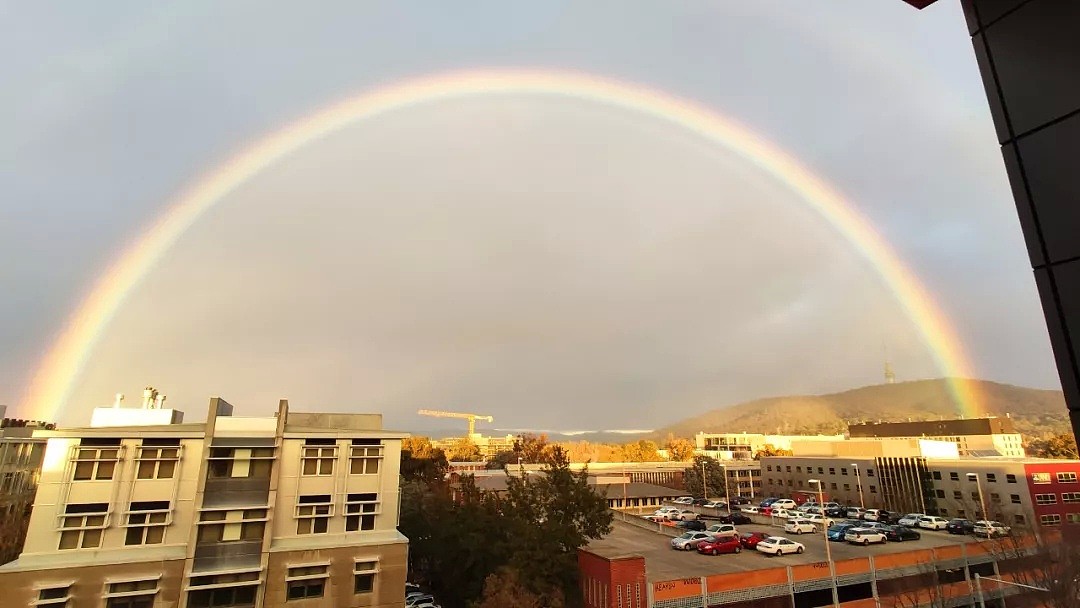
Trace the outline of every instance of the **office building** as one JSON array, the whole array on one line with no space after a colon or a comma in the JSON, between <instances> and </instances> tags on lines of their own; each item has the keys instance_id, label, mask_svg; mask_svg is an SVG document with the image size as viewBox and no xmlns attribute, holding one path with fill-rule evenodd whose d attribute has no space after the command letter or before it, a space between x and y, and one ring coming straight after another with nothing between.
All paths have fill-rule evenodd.
<instances>
[{"instance_id":1,"label":"office building","mask_svg":"<svg viewBox=\"0 0 1080 608\"><path fill-rule=\"evenodd\" d=\"M700 432L695 435L695 453L721 460L752 460L757 452L768 446L776 449L790 450L793 441L822 441L831 442L845 439L843 435L772 435L752 433L710 433Z\"/></svg>"},{"instance_id":2,"label":"office building","mask_svg":"<svg viewBox=\"0 0 1080 608\"><path fill-rule=\"evenodd\" d=\"M6 406L0 406L0 517L6 518L17 517L24 513L28 513L33 501L44 456L45 440L32 436L36 430L48 429L53 427L51 423L5 418Z\"/></svg>"},{"instance_id":3,"label":"office building","mask_svg":"<svg viewBox=\"0 0 1080 608\"><path fill-rule=\"evenodd\" d=\"M932 421L895 422L855 424L849 426L849 435L852 439L859 438L919 438L954 442L957 446L960 456L1002 456L1022 458L1026 456L1022 443L1022 437L1016 430L1010 417L987 417L972 419L956 419Z\"/></svg>"},{"instance_id":4,"label":"office building","mask_svg":"<svg viewBox=\"0 0 1080 608\"><path fill-rule=\"evenodd\" d=\"M284 400L273 417L233 417L230 403L212 398L206 423L183 423L181 412L164 409L149 388L142 408L99 408L90 427L36 432L47 441L42 474L24 549L17 560L0 568L0 584L10 605L110 608L178 607L183 608L282 606L294 599L298 606L402 606L407 566L407 539L397 531L400 443L405 434L383 431L379 414L292 413Z\"/></svg>"}]
</instances>

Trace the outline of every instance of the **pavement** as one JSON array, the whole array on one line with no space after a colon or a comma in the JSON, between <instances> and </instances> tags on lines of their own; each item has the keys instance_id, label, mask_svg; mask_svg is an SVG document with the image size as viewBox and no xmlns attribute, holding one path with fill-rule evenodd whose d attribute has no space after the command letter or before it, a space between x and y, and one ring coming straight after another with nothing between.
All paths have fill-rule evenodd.
<instances>
[{"instance_id":1,"label":"pavement","mask_svg":"<svg viewBox=\"0 0 1080 608\"><path fill-rule=\"evenodd\" d=\"M826 559L825 541L823 533L797 535L785 533L782 527L761 523L737 526L742 535L758 532L790 538L805 545L807 550L802 554L774 557L755 551L745 550L741 553L710 556L700 554L695 551L678 551L670 548L671 535L622 522L616 515L612 533L603 539L591 542L587 548L603 556L640 555L646 558L646 575L650 582L754 570L776 567L821 562ZM888 553L894 553L971 542L971 537L964 535L951 535L943 531L921 530L921 540L870 545L866 547L835 541L829 543L833 561Z\"/></svg>"}]
</instances>

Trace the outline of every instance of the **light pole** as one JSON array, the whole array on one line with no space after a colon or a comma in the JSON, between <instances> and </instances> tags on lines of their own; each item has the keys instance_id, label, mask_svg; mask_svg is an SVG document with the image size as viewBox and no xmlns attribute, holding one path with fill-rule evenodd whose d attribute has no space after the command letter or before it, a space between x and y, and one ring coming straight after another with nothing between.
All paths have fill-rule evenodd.
<instances>
[{"instance_id":1,"label":"light pole","mask_svg":"<svg viewBox=\"0 0 1080 608\"><path fill-rule=\"evenodd\" d=\"M832 597L834 607L839 605L836 580L835 565L832 558L830 542L828 536L828 528L823 517L822 525L824 532L824 536L827 562L828 562L830 573ZM823 496L822 481L818 479L809 479L808 484L817 485L818 497L818 505L824 505Z\"/></svg>"},{"instance_id":2,"label":"light pole","mask_svg":"<svg viewBox=\"0 0 1080 608\"><path fill-rule=\"evenodd\" d=\"M725 505L730 515L731 511L731 508L729 486L728 470L726 465L721 464L722 470L725 494Z\"/></svg>"},{"instance_id":3,"label":"light pole","mask_svg":"<svg viewBox=\"0 0 1080 608\"><path fill-rule=\"evenodd\" d=\"M983 520L988 521L990 520L989 514L987 510L978 474L974 473L967 473L966 475L969 480L974 480L976 483L979 497L980 507L982 510Z\"/></svg>"},{"instance_id":4,"label":"light pole","mask_svg":"<svg viewBox=\"0 0 1080 608\"><path fill-rule=\"evenodd\" d=\"M1018 583L998 578L987 576L982 576L977 573L974 575L978 601L980 608L986 608L985 600L982 588L981 581L983 579L991 580L999 583L1011 585L1027 589L1044 592L1049 592L1050 590L1046 588Z\"/></svg>"},{"instance_id":5,"label":"light pole","mask_svg":"<svg viewBox=\"0 0 1080 608\"><path fill-rule=\"evenodd\" d=\"M860 500L860 508L865 512L865 506L863 490L861 476L859 468L858 463L852 463L855 473L857 480L857 488Z\"/></svg>"},{"instance_id":6,"label":"light pole","mask_svg":"<svg viewBox=\"0 0 1080 608\"><path fill-rule=\"evenodd\" d=\"M703 494L706 501L708 500L707 488L706 471L706 462L703 458L702 462L701 460L702 476Z\"/></svg>"}]
</instances>

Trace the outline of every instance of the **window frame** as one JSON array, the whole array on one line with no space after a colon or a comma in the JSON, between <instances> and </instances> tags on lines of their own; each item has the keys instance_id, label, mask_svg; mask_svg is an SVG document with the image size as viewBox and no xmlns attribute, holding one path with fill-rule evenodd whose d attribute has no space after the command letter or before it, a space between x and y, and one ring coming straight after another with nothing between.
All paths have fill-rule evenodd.
<instances>
[{"instance_id":1,"label":"window frame","mask_svg":"<svg viewBox=\"0 0 1080 608\"><path fill-rule=\"evenodd\" d=\"M1034 494L1035 504L1039 506L1043 506L1054 505L1058 503L1058 497L1056 493L1047 493L1043 494Z\"/></svg>"},{"instance_id":2,"label":"window frame","mask_svg":"<svg viewBox=\"0 0 1080 608\"><path fill-rule=\"evenodd\" d=\"M255 539L246 538L250 524L259 524L262 529L259 534L249 534L260 539L264 536L269 518L269 509L263 505L259 507L240 508L234 507L204 508L200 511L197 523L198 529L195 544L220 543L250 542ZM203 527L215 527L221 527L214 540L204 539ZM225 539L225 532L233 525L238 526L239 534L237 538ZM231 512L241 512L240 519L229 520L227 515ZM217 514L221 514L221 518L217 518ZM213 514L213 518L207 517ZM255 527L251 526L253 532Z\"/></svg>"},{"instance_id":3,"label":"window frame","mask_svg":"<svg viewBox=\"0 0 1080 608\"><path fill-rule=\"evenodd\" d=\"M37 597L30 605L35 607L39 606L56 607L66 606L68 602L72 597L71 592L74 581L67 581L62 583L57 583L43 584L33 588L37 593ZM47 592L55 590L63 591L63 595L58 597L54 597L46 598L41 595Z\"/></svg>"},{"instance_id":4,"label":"window frame","mask_svg":"<svg viewBox=\"0 0 1080 608\"><path fill-rule=\"evenodd\" d=\"M133 510L132 507L141 502L155 502L153 501L138 501L129 504L128 510L124 512L123 523L120 527L125 528L125 546L137 546L157 544L163 544L166 536L168 527L172 524L172 514L171 501L165 508L151 509L143 509ZM132 530L140 529L140 542L136 543L129 542ZM161 538L153 543L147 541L148 536L155 533L160 528ZM144 521L140 523L133 522L133 517L144 516Z\"/></svg>"},{"instance_id":5,"label":"window frame","mask_svg":"<svg viewBox=\"0 0 1080 608\"><path fill-rule=\"evenodd\" d=\"M305 444L301 448L301 464L300 473L302 477L324 477L333 476L339 454L337 445L311 444ZM314 472L307 472L308 463L313 463Z\"/></svg>"},{"instance_id":6,"label":"window frame","mask_svg":"<svg viewBox=\"0 0 1080 608\"><path fill-rule=\"evenodd\" d=\"M72 445L69 459L72 469L71 482L88 481L113 481L117 475L118 465L123 459L125 446L121 444L113 445L80 445ZM84 463L89 463L90 472L89 476L81 477L79 473L80 467ZM109 465L107 475L102 473L102 465ZM102 456L106 452L114 452L112 456ZM91 457L83 455L92 453Z\"/></svg>"},{"instance_id":7,"label":"window frame","mask_svg":"<svg viewBox=\"0 0 1080 608\"><path fill-rule=\"evenodd\" d=\"M177 469L182 456L183 448L182 444L172 445L152 445L140 444L136 449L135 480L144 480L173 479L176 475ZM150 476L143 476L143 463L152 463L150 466L151 472ZM169 475L161 475L162 465L169 465ZM175 450L175 456L165 456L163 452Z\"/></svg>"},{"instance_id":8,"label":"window frame","mask_svg":"<svg viewBox=\"0 0 1080 608\"><path fill-rule=\"evenodd\" d=\"M330 562L325 561L314 563L288 564L286 568L286 602L325 597L329 578L329 568ZM295 584L296 588L310 589L312 584L318 582L318 595L306 593L299 597L293 597L292 592Z\"/></svg>"},{"instance_id":9,"label":"window frame","mask_svg":"<svg viewBox=\"0 0 1080 608\"><path fill-rule=\"evenodd\" d=\"M65 506L65 510L57 516L57 529L60 533L57 551L65 551L81 549L96 549L101 547L104 537L104 532L109 526L111 517L108 503L70 503ZM69 507L83 505L89 506L96 505L104 506L104 510L68 512ZM69 533L74 533L77 540L75 546L64 547L64 536ZM97 542L91 545L87 544L87 532L96 532ZM97 518L101 517L101 522L97 524L90 524L87 518ZM70 520L81 520L78 525L68 525Z\"/></svg>"},{"instance_id":10,"label":"window frame","mask_svg":"<svg viewBox=\"0 0 1080 608\"><path fill-rule=\"evenodd\" d=\"M382 513L382 501L377 493L354 493L346 495L346 501L344 507L346 521L345 528L346 532L357 532L368 531L376 529L378 518ZM375 497L370 500L353 499L353 497L370 496ZM370 527L364 527L364 523L369 516L371 523ZM354 520L357 524L356 528L351 527ZM371 510L364 510L369 506Z\"/></svg>"},{"instance_id":11,"label":"window frame","mask_svg":"<svg viewBox=\"0 0 1080 608\"><path fill-rule=\"evenodd\" d=\"M1062 521L1061 514L1053 513L1049 514L1040 515L1040 525L1045 526L1060 526Z\"/></svg>"},{"instance_id":12,"label":"window frame","mask_svg":"<svg viewBox=\"0 0 1080 608\"><path fill-rule=\"evenodd\" d=\"M332 495L305 495L297 497L297 503L294 508L294 517L297 522L296 535L303 536L317 534L325 534L329 532L329 521L335 514L335 506ZM304 500L323 496L327 497L324 501L314 502L304 502ZM304 526L308 527L308 531L301 531ZM324 529L319 530L320 526Z\"/></svg>"},{"instance_id":13,"label":"window frame","mask_svg":"<svg viewBox=\"0 0 1080 608\"><path fill-rule=\"evenodd\" d=\"M1078 481L1076 472L1059 472L1056 474L1057 482L1060 484L1074 484L1078 483Z\"/></svg>"},{"instance_id":14,"label":"window frame","mask_svg":"<svg viewBox=\"0 0 1080 608\"><path fill-rule=\"evenodd\" d=\"M349 458L349 475L376 475L380 474L383 468L382 461L385 457L385 447L381 443L377 445L350 445ZM369 470L373 464L370 463L374 463L374 471Z\"/></svg>"},{"instance_id":15,"label":"window frame","mask_svg":"<svg viewBox=\"0 0 1080 608\"><path fill-rule=\"evenodd\" d=\"M379 572L380 572L379 561L376 557L371 559L354 559L354 595L372 593L374 593ZM364 576L368 577L369 584L367 590L361 590L359 587L360 576Z\"/></svg>"}]
</instances>

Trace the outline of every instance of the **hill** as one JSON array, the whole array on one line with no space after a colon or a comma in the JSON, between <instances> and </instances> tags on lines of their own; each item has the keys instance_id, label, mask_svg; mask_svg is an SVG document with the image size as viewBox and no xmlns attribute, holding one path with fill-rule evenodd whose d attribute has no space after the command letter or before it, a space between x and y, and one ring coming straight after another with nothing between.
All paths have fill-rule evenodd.
<instances>
[{"instance_id":1,"label":"hill","mask_svg":"<svg viewBox=\"0 0 1080 608\"><path fill-rule=\"evenodd\" d=\"M662 440L670 433L677 437L692 438L697 432L737 432L783 434L828 434L844 432L848 423L887 421L926 420L960 417L946 378L868 386L827 395L771 397L715 409L656 430L649 437ZM982 408L985 414L1000 416L1011 415L1019 432L1028 437L1038 437L1069 431L1068 416L1062 392L1021 387L980 380L964 380L982 396Z\"/></svg>"}]
</instances>

